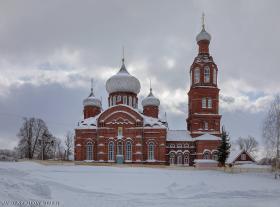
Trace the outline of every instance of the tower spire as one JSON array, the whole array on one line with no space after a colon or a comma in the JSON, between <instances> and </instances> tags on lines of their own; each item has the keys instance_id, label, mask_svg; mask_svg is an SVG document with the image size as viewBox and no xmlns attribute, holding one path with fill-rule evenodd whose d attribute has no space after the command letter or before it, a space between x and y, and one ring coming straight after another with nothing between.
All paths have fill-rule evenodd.
<instances>
[{"instance_id":1,"label":"tower spire","mask_svg":"<svg viewBox=\"0 0 280 207\"><path fill-rule=\"evenodd\" d=\"M202 29L205 29L205 13L203 11L201 20L202 22Z\"/></svg>"},{"instance_id":2,"label":"tower spire","mask_svg":"<svg viewBox=\"0 0 280 207\"><path fill-rule=\"evenodd\" d=\"M150 78L150 93L152 93L152 89L151 80Z\"/></svg>"},{"instance_id":3,"label":"tower spire","mask_svg":"<svg viewBox=\"0 0 280 207\"><path fill-rule=\"evenodd\" d=\"M125 49L123 45L122 50L122 62L124 65L125 57L125 50L124 52Z\"/></svg>"},{"instance_id":4,"label":"tower spire","mask_svg":"<svg viewBox=\"0 0 280 207\"><path fill-rule=\"evenodd\" d=\"M93 78L91 78L91 91L89 96L94 96L93 87L93 83L94 85L93 80Z\"/></svg>"}]
</instances>

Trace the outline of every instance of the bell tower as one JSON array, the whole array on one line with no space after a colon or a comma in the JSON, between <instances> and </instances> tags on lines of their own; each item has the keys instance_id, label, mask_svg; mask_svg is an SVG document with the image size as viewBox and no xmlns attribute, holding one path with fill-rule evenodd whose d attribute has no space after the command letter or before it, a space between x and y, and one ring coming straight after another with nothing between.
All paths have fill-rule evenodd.
<instances>
[{"instance_id":1,"label":"bell tower","mask_svg":"<svg viewBox=\"0 0 280 207\"><path fill-rule=\"evenodd\" d=\"M209 52L209 46L211 39L211 35L205 30L204 17L203 13L202 20L202 28L201 32L197 35L196 39L198 46L198 54L195 58L190 68L189 75L190 73L190 89L188 93L188 108L187 129L189 130L192 137L196 137L201 135L205 133L208 133L213 135L220 136L220 125L221 115L219 115L219 90L217 80L218 72L218 68Z\"/></svg>"}]
</instances>

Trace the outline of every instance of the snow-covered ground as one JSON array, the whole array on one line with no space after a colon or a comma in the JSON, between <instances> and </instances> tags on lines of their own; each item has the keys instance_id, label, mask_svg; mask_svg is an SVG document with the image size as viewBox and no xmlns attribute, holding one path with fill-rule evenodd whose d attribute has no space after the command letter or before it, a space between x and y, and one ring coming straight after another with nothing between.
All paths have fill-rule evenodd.
<instances>
[{"instance_id":1,"label":"snow-covered ground","mask_svg":"<svg viewBox=\"0 0 280 207\"><path fill-rule=\"evenodd\" d=\"M132 167L73 166L42 165L31 162L20 162L18 163L0 162L0 206L14 206L12 205L2 205L6 201L28 201L32 200L47 201L51 200L58 203L49 206L57 206L74 207L82 207L125 206L129 207L138 206L151 206L155 207L172 206L224 206L244 207L257 206L264 207L279 206L280 200L280 180L273 180L273 175L268 173L251 173L233 174L216 171L181 170L171 169L160 169Z\"/></svg>"}]
</instances>

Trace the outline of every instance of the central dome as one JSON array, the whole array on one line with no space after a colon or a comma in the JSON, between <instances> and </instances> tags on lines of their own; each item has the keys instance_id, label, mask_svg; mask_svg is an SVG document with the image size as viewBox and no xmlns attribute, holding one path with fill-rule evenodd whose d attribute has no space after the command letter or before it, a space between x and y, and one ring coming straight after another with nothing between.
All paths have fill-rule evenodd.
<instances>
[{"instance_id":1,"label":"central dome","mask_svg":"<svg viewBox=\"0 0 280 207\"><path fill-rule=\"evenodd\" d=\"M122 66L118 73L109 78L106 83L106 89L109 94L111 93L118 92L130 92L136 94L137 94L140 92L140 88L141 88L139 80L133 76L129 74L127 70L126 69L124 62L124 58L122 61Z\"/></svg>"}]
</instances>

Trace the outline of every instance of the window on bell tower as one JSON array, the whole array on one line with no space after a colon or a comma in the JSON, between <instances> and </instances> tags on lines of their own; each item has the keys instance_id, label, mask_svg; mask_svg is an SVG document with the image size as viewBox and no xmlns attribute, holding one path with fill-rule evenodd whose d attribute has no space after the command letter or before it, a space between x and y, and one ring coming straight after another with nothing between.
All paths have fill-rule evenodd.
<instances>
[{"instance_id":1,"label":"window on bell tower","mask_svg":"<svg viewBox=\"0 0 280 207\"><path fill-rule=\"evenodd\" d=\"M204 81L205 83L209 83L210 81L210 69L207 65L204 69Z\"/></svg>"},{"instance_id":2,"label":"window on bell tower","mask_svg":"<svg viewBox=\"0 0 280 207\"><path fill-rule=\"evenodd\" d=\"M212 108L212 98L208 98L208 108Z\"/></svg>"},{"instance_id":3,"label":"window on bell tower","mask_svg":"<svg viewBox=\"0 0 280 207\"><path fill-rule=\"evenodd\" d=\"M194 82L195 84L200 82L200 69L198 68L197 67L194 71Z\"/></svg>"},{"instance_id":4,"label":"window on bell tower","mask_svg":"<svg viewBox=\"0 0 280 207\"><path fill-rule=\"evenodd\" d=\"M204 96L202 99L202 108L206 108L206 98Z\"/></svg>"},{"instance_id":5,"label":"window on bell tower","mask_svg":"<svg viewBox=\"0 0 280 207\"><path fill-rule=\"evenodd\" d=\"M217 71L214 67L213 72L213 83L216 84L217 84Z\"/></svg>"}]
</instances>

